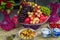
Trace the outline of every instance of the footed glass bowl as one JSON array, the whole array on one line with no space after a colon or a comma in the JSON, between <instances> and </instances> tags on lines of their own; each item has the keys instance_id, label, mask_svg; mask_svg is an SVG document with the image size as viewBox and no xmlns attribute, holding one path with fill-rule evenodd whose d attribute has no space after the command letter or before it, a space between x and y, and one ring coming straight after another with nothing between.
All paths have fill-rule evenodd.
<instances>
[{"instance_id":1,"label":"footed glass bowl","mask_svg":"<svg viewBox=\"0 0 60 40\"><path fill-rule=\"evenodd\" d=\"M31 28L35 30L36 30L43 24L47 22L50 17L50 15L43 23L35 24L31 24L19 23L22 24L23 27L26 28Z\"/></svg>"}]
</instances>

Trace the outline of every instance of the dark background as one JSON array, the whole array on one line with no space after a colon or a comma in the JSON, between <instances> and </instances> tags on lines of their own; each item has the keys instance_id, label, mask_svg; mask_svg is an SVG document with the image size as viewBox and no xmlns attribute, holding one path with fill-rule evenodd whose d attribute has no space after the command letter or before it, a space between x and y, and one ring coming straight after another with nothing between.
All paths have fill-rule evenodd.
<instances>
[{"instance_id":1,"label":"dark background","mask_svg":"<svg viewBox=\"0 0 60 40\"><path fill-rule=\"evenodd\" d=\"M52 2L56 2L56 0L51 0L53 1L49 0L26 0L28 1L32 1L38 4L39 5L47 6L48 8L49 3ZM15 2L16 7L15 5L14 7L14 11L10 16L11 19L15 13L16 14L19 8L20 2L23 0L14 0ZM0 13L0 23L2 21L4 17L2 13ZM59 16L60 16L60 9L57 10L59 11L57 11Z\"/></svg>"}]
</instances>

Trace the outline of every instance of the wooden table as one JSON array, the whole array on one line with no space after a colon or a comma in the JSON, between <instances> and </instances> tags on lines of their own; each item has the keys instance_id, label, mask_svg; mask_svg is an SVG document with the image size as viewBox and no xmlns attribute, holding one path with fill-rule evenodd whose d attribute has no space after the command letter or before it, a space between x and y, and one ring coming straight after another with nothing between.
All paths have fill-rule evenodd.
<instances>
[{"instance_id":1,"label":"wooden table","mask_svg":"<svg viewBox=\"0 0 60 40\"><path fill-rule=\"evenodd\" d=\"M7 36L16 35L19 31L19 30L24 28L22 27L18 27L20 28L16 28L10 31L5 31L0 29L0 40L5 40ZM41 28L49 26L48 25L48 23L45 24L41 26L40 27L38 30L35 31L39 34L36 38L33 39L36 40L60 40L60 37L59 37L56 38L52 36L48 38L43 38L40 34L40 32ZM19 38L20 37L16 37L12 40L18 40Z\"/></svg>"}]
</instances>

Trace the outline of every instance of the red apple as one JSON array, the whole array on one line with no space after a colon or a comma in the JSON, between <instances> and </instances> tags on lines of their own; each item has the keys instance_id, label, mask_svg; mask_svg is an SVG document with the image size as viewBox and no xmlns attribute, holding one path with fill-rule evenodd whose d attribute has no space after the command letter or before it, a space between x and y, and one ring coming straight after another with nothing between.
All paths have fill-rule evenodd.
<instances>
[{"instance_id":1,"label":"red apple","mask_svg":"<svg viewBox=\"0 0 60 40\"><path fill-rule=\"evenodd\" d=\"M25 23L29 24L30 22L30 18L29 17L25 19L24 22Z\"/></svg>"},{"instance_id":2,"label":"red apple","mask_svg":"<svg viewBox=\"0 0 60 40\"><path fill-rule=\"evenodd\" d=\"M41 13L40 18L46 20L47 16L46 16L42 14Z\"/></svg>"},{"instance_id":3,"label":"red apple","mask_svg":"<svg viewBox=\"0 0 60 40\"><path fill-rule=\"evenodd\" d=\"M45 17L40 17L40 22L42 19L43 23L46 19Z\"/></svg>"},{"instance_id":4,"label":"red apple","mask_svg":"<svg viewBox=\"0 0 60 40\"><path fill-rule=\"evenodd\" d=\"M39 15L42 17L45 15L41 14Z\"/></svg>"},{"instance_id":5,"label":"red apple","mask_svg":"<svg viewBox=\"0 0 60 40\"><path fill-rule=\"evenodd\" d=\"M43 22L48 18L42 14L40 16L40 22Z\"/></svg>"},{"instance_id":6,"label":"red apple","mask_svg":"<svg viewBox=\"0 0 60 40\"><path fill-rule=\"evenodd\" d=\"M43 20L40 20L40 23L43 23Z\"/></svg>"}]
</instances>

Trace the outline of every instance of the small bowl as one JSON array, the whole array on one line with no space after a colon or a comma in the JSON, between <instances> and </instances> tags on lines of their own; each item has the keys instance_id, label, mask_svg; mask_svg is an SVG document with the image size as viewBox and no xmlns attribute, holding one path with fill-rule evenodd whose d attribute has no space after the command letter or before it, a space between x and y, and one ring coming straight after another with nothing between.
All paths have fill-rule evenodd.
<instances>
[{"instance_id":1,"label":"small bowl","mask_svg":"<svg viewBox=\"0 0 60 40\"><path fill-rule=\"evenodd\" d=\"M37 34L35 30L28 28L23 28L25 29L21 29L18 34L21 39L22 39L20 35L20 33L24 30L28 29L35 32L35 34L33 38L37 36ZM26 40L27 40L27 39L26 38Z\"/></svg>"}]
</instances>

